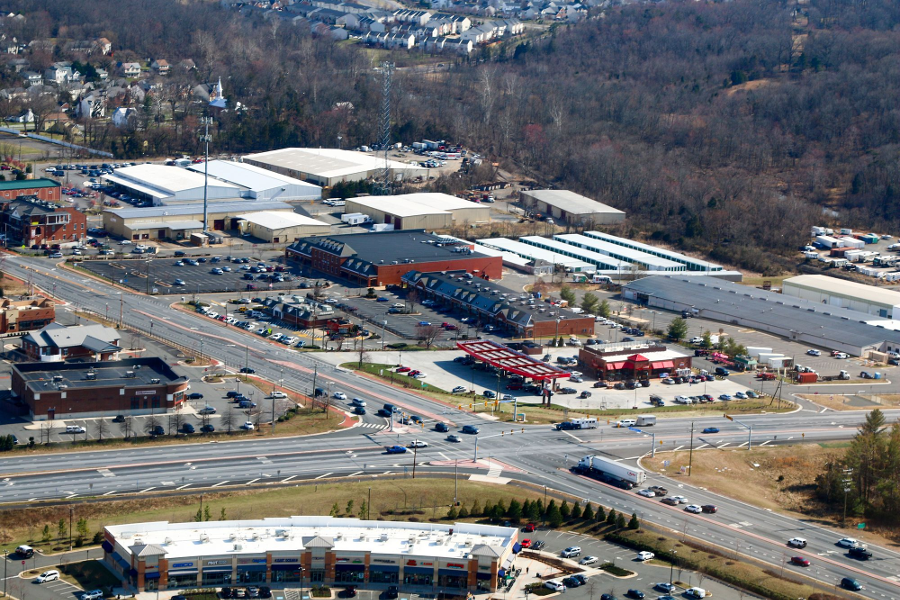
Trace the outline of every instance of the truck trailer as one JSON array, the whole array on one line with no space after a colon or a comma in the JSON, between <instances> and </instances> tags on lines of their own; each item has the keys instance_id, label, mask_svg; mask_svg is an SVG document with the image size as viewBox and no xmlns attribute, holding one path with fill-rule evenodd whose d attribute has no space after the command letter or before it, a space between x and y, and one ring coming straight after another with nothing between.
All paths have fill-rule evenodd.
<instances>
[{"instance_id":1,"label":"truck trailer","mask_svg":"<svg viewBox=\"0 0 900 600\"><path fill-rule=\"evenodd\" d=\"M636 426L641 427L656 425L657 419L655 415L640 415L636 417Z\"/></svg>"},{"instance_id":2,"label":"truck trailer","mask_svg":"<svg viewBox=\"0 0 900 600\"><path fill-rule=\"evenodd\" d=\"M581 459L574 467L574 471L629 490L636 485L642 484L647 478L644 471L636 467L632 467L609 459L594 455L588 455Z\"/></svg>"}]
</instances>

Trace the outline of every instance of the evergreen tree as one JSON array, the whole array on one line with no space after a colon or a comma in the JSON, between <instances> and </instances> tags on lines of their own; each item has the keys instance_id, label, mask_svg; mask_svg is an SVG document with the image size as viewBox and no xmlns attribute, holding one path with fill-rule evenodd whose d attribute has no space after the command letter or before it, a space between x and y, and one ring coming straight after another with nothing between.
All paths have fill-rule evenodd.
<instances>
[{"instance_id":1,"label":"evergreen tree","mask_svg":"<svg viewBox=\"0 0 900 600\"><path fill-rule=\"evenodd\" d=\"M606 523L609 525L614 525L616 521L616 512L614 509L610 509L609 513L607 515L606 519Z\"/></svg>"},{"instance_id":2,"label":"evergreen tree","mask_svg":"<svg viewBox=\"0 0 900 600\"><path fill-rule=\"evenodd\" d=\"M507 508L502 499L496 503L497 511L497 517L498 519L506 516L507 512Z\"/></svg>"},{"instance_id":3,"label":"evergreen tree","mask_svg":"<svg viewBox=\"0 0 900 600\"><path fill-rule=\"evenodd\" d=\"M554 499L551 499L547 504L545 509L543 513L543 518L548 521L550 512L554 510L558 511L559 509Z\"/></svg>"},{"instance_id":4,"label":"evergreen tree","mask_svg":"<svg viewBox=\"0 0 900 600\"><path fill-rule=\"evenodd\" d=\"M194 521L197 522L201 522L203 518L202 508L198 507L197 511L194 517Z\"/></svg>"},{"instance_id":5,"label":"evergreen tree","mask_svg":"<svg viewBox=\"0 0 900 600\"><path fill-rule=\"evenodd\" d=\"M566 500L563 500L559 510L564 520L568 520L571 514L571 510Z\"/></svg>"},{"instance_id":6,"label":"evergreen tree","mask_svg":"<svg viewBox=\"0 0 900 600\"><path fill-rule=\"evenodd\" d=\"M83 517L77 520L76 526L76 530L79 536L83 537L87 537L89 532L88 529L88 524L87 519Z\"/></svg>"},{"instance_id":7,"label":"evergreen tree","mask_svg":"<svg viewBox=\"0 0 900 600\"><path fill-rule=\"evenodd\" d=\"M590 502L588 502L585 507L582 513L582 519L589 522L594 520L594 513Z\"/></svg>"},{"instance_id":8,"label":"evergreen tree","mask_svg":"<svg viewBox=\"0 0 900 600\"><path fill-rule=\"evenodd\" d=\"M530 506L531 506L531 500L526 499L523 503L522 506L522 515L524 518L528 518Z\"/></svg>"},{"instance_id":9,"label":"evergreen tree","mask_svg":"<svg viewBox=\"0 0 900 600\"><path fill-rule=\"evenodd\" d=\"M367 513L368 507L365 500L363 500L360 504L359 510L358 513L358 518L363 519L367 518Z\"/></svg>"},{"instance_id":10,"label":"evergreen tree","mask_svg":"<svg viewBox=\"0 0 900 600\"><path fill-rule=\"evenodd\" d=\"M49 524L45 524L42 531L42 541L45 543L49 542L51 538L50 528Z\"/></svg>"},{"instance_id":11,"label":"evergreen tree","mask_svg":"<svg viewBox=\"0 0 900 600\"><path fill-rule=\"evenodd\" d=\"M615 520L616 528L619 529L623 529L626 525L626 520L623 513L618 513L616 517L616 522Z\"/></svg>"},{"instance_id":12,"label":"evergreen tree","mask_svg":"<svg viewBox=\"0 0 900 600\"><path fill-rule=\"evenodd\" d=\"M459 514L455 505L450 507L450 509L447 514L446 518L450 520L454 520L458 518Z\"/></svg>"},{"instance_id":13,"label":"evergreen tree","mask_svg":"<svg viewBox=\"0 0 900 600\"><path fill-rule=\"evenodd\" d=\"M469 511L470 516L478 518L482 516L482 510L477 499L474 499L471 507Z\"/></svg>"},{"instance_id":14,"label":"evergreen tree","mask_svg":"<svg viewBox=\"0 0 900 600\"><path fill-rule=\"evenodd\" d=\"M517 500L513 499L510 502L510 503L506 513L509 518L514 521L519 521L522 516L522 506Z\"/></svg>"},{"instance_id":15,"label":"evergreen tree","mask_svg":"<svg viewBox=\"0 0 900 600\"><path fill-rule=\"evenodd\" d=\"M636 513L633 513L628 523L628 528L634 530L636 530L640 528L640 524L637 516Z\"/></svg>"},{"instance_id":16,"label":"evergreen tree","mask_svg":"<svg viewBox=\"0 0 900 600\"><path fill-rule=\"evenodd\" d=\"M332 517L336 517L338 513L339 510L337 502L334 502L331 508L329 515Z\"/></svg>"},{"instance_id":17,"label":"evergreen tree","mask_svg":"<svg viewBox=\"0 0 900 600\"><path fill-rule=\"evenodd\" d=\"M539 501L536 501L529 503L527 511L526 510L525 515L530 522L535 522L541 519L542 508Z\"/></svg>"},{"instance_id":18,"label":"evergreen tree","mask_svg":"<svg viewBox=\"0 0 900 600\"><path fill-rule=\"evenodd\" d=\"M211 510L209 504L207 504L204 508L204 521L210 521L211 519Z\"/></svg>"},{"instance_id":19,"label":"evergreen tree","mask_svg":"<svg viewBox=\"0 0 900 600\"><path fill-rule=\"evenodd\" d=\"M571 519L580 519L582 515L582 510L580 504L576 501L573 505L570 516Z\"/></svg>"},{"instance_id":20,"label":"evergreen tree","mask_svg":"<svg viewBox=\"0 0 900 600\"><path fill-rule=\"evenodd\" d=\"M463 505L459 508L458 517L460 519L464 519L469 517L469 512L467 508Z\"/></svg>"},{"instance_id":21,"label":"evergreen tree","mask_svg":"<svg viewBox=\"0 0 900 600\"><path fill-rule=\"evenodd\" d=\"M220 513L219 521L223 521L227 520L225 507L222 507Z\"/></svg>"},{"instance_id":22,"label":"evergreen tree","mask_svg":"<svg viewBox=\"0 0 900 600\"><path fill-rule=\"evenodd\" d=\"M503 506L502 502L498 502L498 503L492 506L489 510L488 516L492 521L496 521L501 519L505 514L505 510Z\"/></svg>"},{"instance_id":23,"label":"evergreen tree","mask_svg":"<svg viewBox=\"0 0 900 600\"><path fill-rule=\"evenodd\" d=\"M606 516L604 509L602 505L598 505L595 515L595 521L599 524L605 522Z\"/></svg>"},{"instance_id":24,"label":"evergreen tree","mask_svg":"<svg viewBox=\"0 0 900 600\"><path fill-rule=\"evenodd\" d=\"M563 521L563 517L559 507L557 507L555 503L551 501L548 505L548 511L547 509L546 519L550 527L554 529L560 527Z\"/></svg>"}]
</instances>

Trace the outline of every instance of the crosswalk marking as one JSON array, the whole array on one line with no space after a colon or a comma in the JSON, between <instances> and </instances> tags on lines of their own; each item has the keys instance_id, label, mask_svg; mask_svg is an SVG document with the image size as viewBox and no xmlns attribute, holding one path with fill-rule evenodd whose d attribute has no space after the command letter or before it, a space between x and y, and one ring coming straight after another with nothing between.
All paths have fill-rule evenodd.
<instances>
[{"instance_id":1,"label":"crosswalk marking","mask_svg":"<svg viewBox=\"0 0 900 600\"><path fill-rule=\"evenodd\" d=\"M486 475L488 477L495 477L493 478L499 477L503 469L495 463L490 466L490 467Z\"/></svg>"},{"instance_id":2,"label":"crosswalk marking","mask_svg":"<svg viewBox=\"0 0 900 600\"><path fill-rule=\"evenodd\" d=\"M386 428L387 426L383 424L379 423L357 423L354 427L364 428L377 429L381 430Z\"/></svg>"}]
</instances>

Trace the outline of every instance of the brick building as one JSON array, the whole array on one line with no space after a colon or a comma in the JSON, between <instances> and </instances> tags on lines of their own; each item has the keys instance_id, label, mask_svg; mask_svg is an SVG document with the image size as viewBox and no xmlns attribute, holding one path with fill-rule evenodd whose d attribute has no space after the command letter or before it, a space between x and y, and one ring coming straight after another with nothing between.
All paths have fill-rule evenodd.
<instances>
[{"instance_id":1,"label":"brick building","mask_svg":"<svg viewBox=\"0 0 900 600\"><path fill-rule=\"evenodd\" d=\"M639 342L613 344L602 346L587 346L579 350L579 360L589 374L601 380L644 380L658 377L663 373L668 373L674 376L678 369L691 369L693 357L662 345L650 345Z\"/></svg>"},{"instance_id":2,"label":"brick building","mask_svg":"<svg viewBox=\"0 0 900 600\"><path fill-rule=\"evenodd\" d=\"M22 245L28 247L39 247L43 245L71 245L81 243L86 236L86 216L73 207L61 205L32 196L20 196L14 200L0 204L0 224L10 244Z\"/></svg>"},{"instance_id":3,"label":"brick building","mask_svg":"<svg viewBox=\"0 0 900 600\"><path fill-rule=\"evenodd\" d=\"M500 279L502 275L502 257L484 255L473 251L472 246L464 243L449 242L445 239L426 233L422 230L406 230L359 234L352 234L303 238L288 247L285 252L286 260L297 262L332 276L348 279L363 287L377 287L400 283L404 274L411 270L424 272L463 271L484 279Z\"/></svg>"},{"instance_id":4,"label":"brick building","mask_svg":"<svg viewBox=\"0 0 900 600\"><path fill-rule=\"evenodd\" d=\"M118 359L120 337L117 330L99 325L65 326L54 322L40 330L26 334L22 339L22 349L31 361L40 362L51 362L71 360L102 361Z\"/></svg>"},{"instance_id":5,"label":"brick building","mask_svg":"<svg viewBox=\"0 0 900 600\"><path fill-rule=\"evenodd\" d=\"M54 202L60 202L61 198L61 183L50 179L40 178L38 179L6 181L0 181L0 199L12 200L20 196L34 196L42 200Z\"/></svg>"},{"instance_id":6,"label":"brick building","mask_svg":"<svg viewBox=\"0 0 900 600\"><path fill-rule=\"evenodd\" d=\"M590 317L538 301L527 294L520 294L487 281L465 277L463 272L449 273L424 273L417 271L410 271L403 276L404 283L419 290L421 294L478 318L479 324L491 324L517 337L539 338L572 335L593 336L595 328L594 317Z\"/></svg>"},{"instance_id":7,"label":"brick building","mask_svg":"<svg viewBox=\"0 0 900 600\"><path fill-rule=\"evenodd\" d=\"M39 329L53 322L55 318L55 306L52 300L42 297L34 297L21 300L12 300L5 298L0 301L0 334L28 331Z\"/></svg>"},{"instance_id":8,"label":"brick building","mask_svg":"<svg viewBox=\"0 0 900 600\"><path fill-rule=\"evenodd\" d=\"M29 407L31 420L39 420L72 417L98 417L121 414L126 415L161 414L176 411L184 402L189 379L175 373L161 358L153 357L117 361L86 363L51 362L21 363L12 365L11 389L14 394Z\"/></svg>"}]
</instances>

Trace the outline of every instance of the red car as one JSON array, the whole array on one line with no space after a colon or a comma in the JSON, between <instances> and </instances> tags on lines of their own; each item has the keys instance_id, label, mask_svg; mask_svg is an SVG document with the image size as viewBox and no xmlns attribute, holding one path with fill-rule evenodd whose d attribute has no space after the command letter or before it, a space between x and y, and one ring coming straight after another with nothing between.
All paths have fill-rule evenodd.
<instances>
[{"instance_id":1,"label":"red car","mask_svg":"<svg viewBox=\"0 0 900 600\"><path fill-rule=\"evenodd\" d=\"M790 559L790 563L800 566L806 567L810 566L810 561L802 556L795 556Z\"/></svg>"},{"instance_id":2,"label":"red car","mask_svg":"<svg viewBox=\"0 0 900 600\"><path fill-rule=\"evenodd\" d=\"M524 531L527 532L534 532L536 529L536 525L533 523L529 523L525 526Z\"/></svg>"},{"instance_id":3,"label":"red car","mask_svg":"<svg viewBox=\"0 0 900 600\"><path fill-rule=\"evenodd\" d=\"M412 370L407 373L407 374L409 377L413 377L419 374L421 372L418 370Z\"/></svg>"},{"instance_id":4,"label":"red car","mask_svg":"<svg viewBox=\"0 0 900 600\"><path fill-rule=\"evenodd\" d=\"M532 543L530 539L523 539L520 543L521 547L524 548L530 548Z\"/></svg>"},{"instance_id":5,"label":"red car","mask_svg":"<svg viewBox=\"0 0 900 600\"><path fill-rule=\"evenodd\" d=\"M395 371L398 373L402 373L411 371L411 369L410 367L402 366Z\"/></svg>"}]
</instances>

